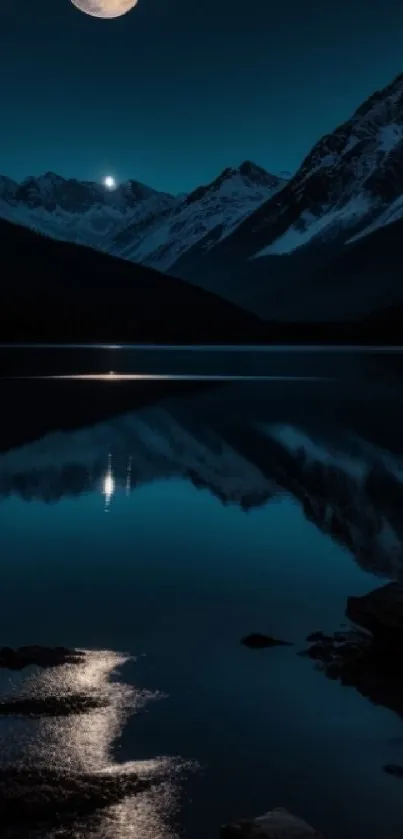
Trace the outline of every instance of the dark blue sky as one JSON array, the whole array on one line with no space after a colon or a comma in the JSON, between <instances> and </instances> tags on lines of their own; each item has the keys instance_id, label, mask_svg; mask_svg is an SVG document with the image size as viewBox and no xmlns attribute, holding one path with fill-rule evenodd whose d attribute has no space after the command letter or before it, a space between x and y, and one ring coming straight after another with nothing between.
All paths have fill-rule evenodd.
<instances>
[{"instance_id":1,"label":"dark blue sky","mask_svg":"<svg viewBox=\"0 0 403 839\"><path fill-rule=\"evenodd\" d=\"M180 192L212 179L225 167L249 158L274 172L295 169L317 138L345 119L374 89L384 86L403 70L403 3L399 0L341 0L335 3L316 0L144 0L126 17L110 21L94 19L76 10L68 0L0 0L0 61L1 101L0 172L17 178L52 170L64 175L98 180L110 172L120 179L133 177L161 189Z\"/></svg>"}]
</instances>

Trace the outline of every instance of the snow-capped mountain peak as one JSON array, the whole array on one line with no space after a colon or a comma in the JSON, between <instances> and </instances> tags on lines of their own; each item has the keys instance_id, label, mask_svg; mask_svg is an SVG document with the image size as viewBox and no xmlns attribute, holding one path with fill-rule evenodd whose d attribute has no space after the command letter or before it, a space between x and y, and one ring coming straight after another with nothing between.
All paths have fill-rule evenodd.
<instances>
[{"instance_id":1,"label":"snow-capped mountain peak","mask_svg":"<svg viewBox=\"0 0 403 839\"><path fill-rule=\"evenodd\" d=\"M353 232L368 223L385 210L385 205L397 199L403 192L403 73L383 90L375 93L355 111L352 117L341 125L333 133L323 136L307 156L283 193L280 207L273 202L266 204L254 220L255 231L264 230L264 246L255 250L255 255L286 254L318 237L337 236L346 229Z\"/></svg>"},{"instance_id":2,"label":"snow-capped mountain peak","mask_svg":"<svg viewBox=\"0 0 403 839\"><path fill-rule=\"evenodd\" d=\"M298 176L311 175L322 170L330 170L344 162L349 175L355 175L360 184L364 184L375 170L396 148L403 139L403 73L393 83L383 90L375 93L357 109L351 118L341 125L331 134L325 135L314 147L301 166Z\"/></svg>"},{"instance_id":3,"label":"snow-capped mountain peak","mask_svg":"<svg viewBox=\"0 0 403 839\"><path fill-rule=\"evenodd\" d=\"M164 271L175 270L176 262L198 244L205 249L209 249L218 241L226 237L246 217L256 208L284 186L285 181L248 161L235 168L227 168L215 179L210 183L197 188L177 202L160 222L147 230L127 229L117 236L113 244L114 252L134 261L143 262Z\"/></svg>"},{"instance_id":4,"label":"snow-capped mountain peak","mask_svg":"<svg viewBox=\"0 0 403 839\"><path fill-rule=\"evenodd\" d=\"M0 217L25 224L54 237L93 245L129 259L166 270L170 269L180 256L197 242L215 230L218 237L226 235L244 218L285 183L282 179L269 173L250 161L246 161L236 168L227 168L209 184L197 188L189 194L175 196L154 190L132 179L119 184L115 190L109 190L99 183L68 178L49 172L36 177L31 175L18 184L7 177L0 178Z\"/></svg>"},{"instance_id":5,"label":"snow-capped mountain peak","mask_svg":"<svg viewBox=\"0 0 403 839\"><path fill-rule=\"evenodd\" d=\"M184 201L188 205L219 192L221 195L232 194L238 190L243 191L254 188L273 191L279 188L283 183L283 179L274 175L269 174L264 169L249 161L245 161L239 167L235 168L228 167L213 181L207 185L198 187L190 193Z\"/></svg>"},{"instance_id":6,"label":"snow-capped mountain peak","mask_svg":"<svg viewBox=\"0 0 403 839\"><path fill-rule=\"evenodd\" d=\"M137 181L131 180L119 184L115 190L109 190L99 183L62 177L51 171L38 176L29 176L19 183L4 177L0 179L0 216L9 220L19 222L59 239L78 242L102 248L108 247L108 241L130 223L156 217L168 207L176 203L176 199L171 195L154 190Z\"/></svg>"},{"instance_id":7,"label":"snow-capped mountain peak","mask_svg":"<svg viewBox=\"0 0 403 839\"><path fill-rule=\"evenodd\" d=\"M173 266L173 271L182 277L218 293L244 307L270 319L289 320L327 320L357 318L368 315L378 307L393 305L401 299L398 282L382 283L382 259L376 260L380 267L367 288L370 265L363 260L358 271L359 255L348 263L348 272L342 256L357 239L378 232L378 228L403 220L403 73L383 90L374 94L347 120L317 142L294 175L283 179L279 188L269 191L268 197L230 223L217 236L217 229L183 252ZM221 188L235 182L239 174L227 169L219 179ZM332 275L325 267L337 254L341 256Z\"/></svg>"}]
</instances>

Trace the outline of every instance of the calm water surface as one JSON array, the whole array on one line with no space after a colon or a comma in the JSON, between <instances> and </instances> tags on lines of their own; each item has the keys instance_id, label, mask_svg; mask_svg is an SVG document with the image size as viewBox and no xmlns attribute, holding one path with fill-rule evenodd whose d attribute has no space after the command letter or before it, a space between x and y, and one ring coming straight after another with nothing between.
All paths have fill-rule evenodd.
<instances>
[{"instance_id":1,"label":"calm water surface","mask_svg":"<svg viewBox=\"0 0 403 839\"><path fill-rule=\"evenodd\" d=\"M169 352L95 347L91 349L0 350L1 437L0 442L0 645L39 644L76 646L90 651L83 665L15 672L0 670L1 696L51 696L85 692L103 699L103 707L63 718L0 717L0 766L55 767L69 772L125 774L133 770L159 784L70 826L32 826L30 836L97 837L101 839L215 839L222 823L282 805L305 818L329 839L400 839L403 835L403 783L381 771L385 763L403 763L403 723L396 715L322 675L310 660L298 656L310 631L336 631L345 621L346 597L363 594L395 577L403 563L403 367L400 354L351 352ZM241 646L240 638L251 632L264 632L294 642L294 646L254 652Z\"/></svg>"}]
</instances>

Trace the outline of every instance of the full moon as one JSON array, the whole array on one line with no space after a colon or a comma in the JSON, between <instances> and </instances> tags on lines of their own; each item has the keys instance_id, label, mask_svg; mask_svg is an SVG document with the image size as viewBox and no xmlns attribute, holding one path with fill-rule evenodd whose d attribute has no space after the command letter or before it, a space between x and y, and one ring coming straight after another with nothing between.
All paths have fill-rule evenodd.
<instances>
[{"instance_id":1,"label":"full moon","mask_svg":"<svg viewBox=\"0 0 403 839\"><path fill-rule=\"evenodd\" d=\"M72 4L80 10L88 15L100 18L109 19L116 18L124 15L137 5L138 0L71 0Z\"/></svg>"},{"instance_id":2,"label":"full moon","mask_svg":"<svg viewBox=\"0 0 403 839\"><path fill-rule=\"evenodd\" d=\"M114 190L116 187L116 182L115 178L109 175L104 178L103 182L105 187L110 190Z\"/></svg>"}]
</instances>

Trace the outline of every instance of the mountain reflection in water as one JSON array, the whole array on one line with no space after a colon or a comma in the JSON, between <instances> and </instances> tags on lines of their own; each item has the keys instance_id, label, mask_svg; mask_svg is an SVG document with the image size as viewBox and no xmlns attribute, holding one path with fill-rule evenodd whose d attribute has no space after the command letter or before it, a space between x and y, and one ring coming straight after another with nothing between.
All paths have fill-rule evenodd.
<instances>
[{"instance_id":1,"label":"mountain reflection in water","mask_svg":"<svg viewBox=\"0 0 403 839\"><path fill-rule=\"evenodd\" d=\"M114 417L79 430L50 432L35 442L0 454L0 500L15 495L27 501L54 503L64 498L96 493L103 496L105 511L117 502L122 493L128 495L140 487L160 480L183 479L198 488L207 490L225 505L235 505L245 511L273 502L287 494L300 504L305 516L352 553L359 564L372 572L394 577L403 562L403 451L389 451L391 416L384 427L383 446L372 441L370 429L352 429L348 424L337 426L331 412L321 405L319 428L317 415L305 416L302 425L295 424L291 415L287 422L252 416L248 421L223 415L229 391L224 389L213 398L213 411L203 418L203 397L178 400ZM231 402L241 406L248 397L249 388L232 388ZM196 413L191 410L193 402L197 405ZM399 423L398 414L393 421Z\"/></svg>"},{"instance_id":2,"label":"mountain reflection in water","mask_svg":"<svg viewBox=\"0 0 403 839\"><path fill-rule=\"evenodd\" d=\"M367 699L324 679L307 660L297 656L309 631L335 631L343 621L347 595L361 594L379 585L374 576L395 580L403 568L403 403L393 379L361 382L318 381L215 384L147 397L141 406L135 384L87 382L43 382L26 397L26 384L13 385L17 400L4 400L5 418L0 446L0 541L3 601L0 619L1 644L58 643L90 649L79 664L15 672L0 669L0 700L88 697L94 704L82 713L0 716L0 772L16 765L34 773L62 773L61 790L69 777L95 786L101 776L122 778L122 797L68 823L10 827L6 837L121 839L214 839L220 824L282 805L304 817L329 839L356 839L360 829L367 839L398 839L403 811L396 779L383 779L382 764L403 762L397 753L400 728L384 709L374 708ZM295 642L293 647L257 653L241 648L240 638L256 630ZM133 773L151 784L132 794L123 781ZM367 801L377 795L379 815L368 813ZM354 784L354 802L340 807Z\"/></svg>"}]
</instances>

